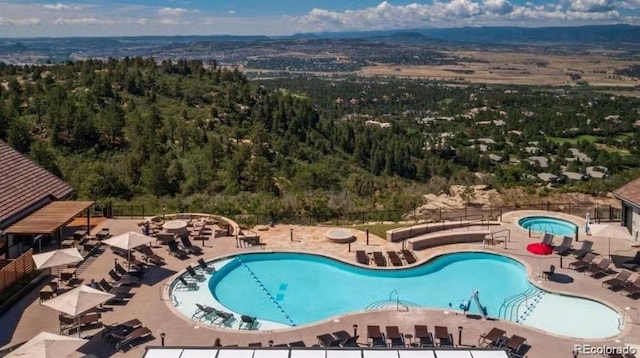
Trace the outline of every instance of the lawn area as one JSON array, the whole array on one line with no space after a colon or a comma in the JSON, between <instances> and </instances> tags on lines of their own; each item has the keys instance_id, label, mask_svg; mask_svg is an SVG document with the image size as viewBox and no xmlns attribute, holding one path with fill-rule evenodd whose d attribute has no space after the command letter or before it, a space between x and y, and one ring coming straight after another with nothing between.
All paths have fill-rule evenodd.
<instances>
[{"instance_id":1,"label":"lawn area","mask_svg":"<svg viewBox=\"0 0 640 358\"><path fill-rule=\"evenodd\" d=\"M583 135L573 138L551 137L548 139L560 145L566 143L573 145L580 141L586 141L590 143L593 143L598 142L603 140L603 138L598 136L588 135Z\"/></svg>"},{"instance_id":2,"label":"lawn area","mask_svg":"<svg viewBox=\"0 0 640 358\"><path fill-rule=\"evenodd\" d=\"M368 225L358 225L353 228L364 231L368 229L370 233L378 236L382 238L386 238L386 231L389 230L411 226L412 225L406 224L372 224Z\"/></svg>"}]
</instances>

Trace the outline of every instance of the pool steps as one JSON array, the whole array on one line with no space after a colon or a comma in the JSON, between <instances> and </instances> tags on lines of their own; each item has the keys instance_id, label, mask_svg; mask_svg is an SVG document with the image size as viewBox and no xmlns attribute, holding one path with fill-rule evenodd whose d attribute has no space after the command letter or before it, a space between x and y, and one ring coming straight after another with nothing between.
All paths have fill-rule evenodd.
<instances>
[{"instance_id":1,"label":"pool steps","mask_svg":"<svg viewBox=\"0 0 640 358\"><path fill-rule=\"evenodd\" d=\"M250 275L276 307L277 307L284 316L291 326L297 326L294 322L290 317L284 310L282 307L273 296L266 288L251 269L241 260L239 256L234 257L241 265L243 267L247 270Z\"/></svg>"},{"instance_id":2,"label":"pool steps","mask_svg":"<svg viewBox=\"0 0 640 358\"><path fill-rule=\"evenodd\" d=\"M532 287L527 290L506 298L500 308L498 314L498 318L504 319L521 323L532 313L537 304L545 293L545 292L535 287Z\"/></svg>"}]
</instances>

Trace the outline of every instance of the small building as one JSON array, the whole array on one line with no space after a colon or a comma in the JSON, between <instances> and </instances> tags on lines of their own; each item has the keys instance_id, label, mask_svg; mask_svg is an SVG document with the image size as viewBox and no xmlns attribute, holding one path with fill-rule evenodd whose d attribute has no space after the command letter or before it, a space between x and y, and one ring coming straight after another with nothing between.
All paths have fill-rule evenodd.
<instances>
[{"instance_id":1,"label":"small building","mask_svg":"<svg viewBox=\"0 0 640 358\"><path fill-rule=\"evenodd\" d=\"M621 201L621 222L622 226L626 227L632 236L635 242L640 242L640 177L632 181L613 191L613 196Z\"/></svg>"},{"instance_id":2,"label":"small building","mask_svg":"<svg viewBox=\"0 0 640 358\"><path fill-rule=\"evenodd\" d=\"M0 141L0 197L0 256L15 257L34 244L33 236L48 235L60 242L60 229L73 220L73 218L87 210L87 215L94 202L63 201L73 196L74 190L70 185L9 146L6 142Z\"/></svg>"}]
</instances>

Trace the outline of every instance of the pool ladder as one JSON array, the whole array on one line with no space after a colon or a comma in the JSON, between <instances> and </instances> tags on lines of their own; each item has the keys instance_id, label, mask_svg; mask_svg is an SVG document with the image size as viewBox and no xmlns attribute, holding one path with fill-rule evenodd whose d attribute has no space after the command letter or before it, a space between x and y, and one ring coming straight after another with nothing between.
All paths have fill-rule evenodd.
<instances>
[{"instance_id":1,"label":"pool ladder","mask_svg":"<svg viewBox=\"0 0 640 358\"><path fill-rule=\"evenodd\" d=\"M292 326L297 326L294 322L290 317L284 310L282 307L273 296L266 288L251 269L241 260L239 256L236 256L236 260L245 268L256 283L260 286L263 291L272 302L280 311L291 325Z\"/></svg>"},{"instance_id":2,"label":"pool ladder","mask_svg":"<svg viewBox=\"0 0 640 358\"><path fill-rule=\"evenodd\" d=\"M532 287L532 288L509 297L504 300L499 310L498 315L499 318L505 319L519 323L525 320L532 312L539 301L545 293L545 292L539 289ZM522 304L526 305L524 311L520 315L520 308Z\"/></svg>"}]
</instances>

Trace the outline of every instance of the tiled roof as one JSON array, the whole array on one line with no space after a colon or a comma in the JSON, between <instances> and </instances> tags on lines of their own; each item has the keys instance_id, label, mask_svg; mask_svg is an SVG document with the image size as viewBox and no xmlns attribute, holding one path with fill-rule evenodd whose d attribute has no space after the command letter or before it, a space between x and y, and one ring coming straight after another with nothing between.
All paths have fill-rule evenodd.
<instances>
[{"instance_id":1,"label":"tiled roof","mask_svg":"<svg viewBox=\"0 0 640 358\"><path fill-rule=\"evenodd\" d=\"M613 195L618 198L633 204L638 207L640 207L640 177L628 183L617 189L613 193Z\"/></svg>"},{"instance_id":2,"label":"tiled roof","mask_svg":"<svg viewBox=\"0 0 640 358\"><path fill-rule=\"evenodd\" d=\"M38 165L22 154L12 148L6 143L0 140L0 224L7 221L8 219L33 205L50 197L54 199L61 199L73 193L74 189L68 184L42 167Z\"/></svg>"}]
</instances>

